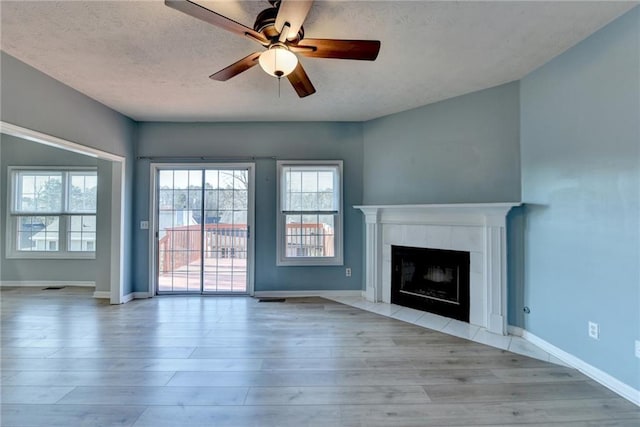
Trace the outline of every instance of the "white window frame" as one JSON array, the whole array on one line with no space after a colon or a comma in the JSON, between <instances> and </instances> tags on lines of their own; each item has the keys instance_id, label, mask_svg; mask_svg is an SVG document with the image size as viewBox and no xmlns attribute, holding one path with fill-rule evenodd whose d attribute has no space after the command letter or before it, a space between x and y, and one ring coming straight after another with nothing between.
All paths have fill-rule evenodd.
<instances>
[{"instance_id":1,"label":"white window frame","mask_svg":"<svg viewBox=\"0 0 640 427\"><path fill-rule=\"evenodd\" d=\"M6 258L11 259L95 259L97 243L97 207L95 212L70 212L68 208L68 199L67 195L69 183L68 179L69 175L63 173L84 172L97 172L97 167L75 167L43 166L39 167L31 166L9 166L7 172L7 195L8 199L6 221ZM63 172L62 201L63 205L60 212L17 212L13 209L17 203L17 182L15 178L16 174L23 171L40 172L57 171ZM21 251L17 249L17 237L18 219L23 216L45 216L58 217L58 232L59 238L57 251ZM96 238L93 251L68 251L68 230L72 216L96 216Z\"/></svg>"},{"instance_id":2,"label":"white window frame","mask_svg":"<svg viewBox=\"0 0 640 427\"><path fill-rule=\"evenodd\" d=\"M340 266L344 265L343 254L343 238L344 234L343 227L343 160L282 160L277 162L277 224L276 228L277 234L276 266ZM286 257L286 213L282 208L281 198L283 193L283 184L282 176L284 168L290 166L330 166L337 167L338 171L338 202L339 208L338 213L334 215L334 239L335 251L333 257Z\"/></svg>"}]
</instances>

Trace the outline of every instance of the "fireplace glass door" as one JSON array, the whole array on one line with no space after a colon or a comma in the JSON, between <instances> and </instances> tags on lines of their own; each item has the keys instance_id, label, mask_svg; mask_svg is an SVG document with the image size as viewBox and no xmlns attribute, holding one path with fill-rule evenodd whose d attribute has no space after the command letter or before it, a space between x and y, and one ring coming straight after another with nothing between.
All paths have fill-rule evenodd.
<instances>
[{"instance_id":1,"label":"fireplace glass door","mask_svg":"<svg viewBox=\"0 0 640 427\"><path fill-rule=\"evenodd\" d=\"M392 246L392 277L391 302L397 304L422 310L464 321L469 321L469 266L470 256L469 252L434 249Z\"/></svg>"}]
</instances>

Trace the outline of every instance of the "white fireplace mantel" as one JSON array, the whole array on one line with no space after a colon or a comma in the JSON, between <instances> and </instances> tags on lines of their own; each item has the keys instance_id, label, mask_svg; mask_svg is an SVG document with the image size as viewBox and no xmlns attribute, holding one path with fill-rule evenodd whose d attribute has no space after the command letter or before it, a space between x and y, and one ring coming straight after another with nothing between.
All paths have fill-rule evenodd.
<instances>
[{"instance_id":1,"label":"white fireplace mantel","mask_svg":"<svg viewBox=\"0 0 640 427\"><path fill-rule=\"evenodd\" d=\"M506 294L507 273L506 266L506 217L511 208L521 203L472 203L468 204L376 205L353 206L364 213L366 226L365 271L366 288L365 295L368 301L391 303L391 245L470 251L470 322L497 334L505 335L507 323Z\"/></svg>"}]
</instances>

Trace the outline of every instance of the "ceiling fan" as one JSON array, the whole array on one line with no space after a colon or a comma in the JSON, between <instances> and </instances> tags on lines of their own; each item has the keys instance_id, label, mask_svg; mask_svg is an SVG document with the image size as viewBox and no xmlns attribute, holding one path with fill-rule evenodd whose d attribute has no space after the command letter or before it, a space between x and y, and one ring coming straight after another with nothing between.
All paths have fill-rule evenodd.
<instances>
[{"instance_id":1,"label":"ceiling fan","mask_svg":"<svg viewBox=\"0 0 640 427\"><path fill-rule=\"evenodd\" d=\"M225 81L251 68L259 63L265 72L277 78L286 77L301 98L313 94L316 90L298 59L297 55L313 58L325 58L375 61L380 48L380 40L349 40L304 38L303 23L312 5L313 0L268 0L272 6L259 13L252 29L189 0L165 0L165 5L189 15L261 44L267 50L253 53L211 75L212 80Z\"/></svg>"}]
</instances>

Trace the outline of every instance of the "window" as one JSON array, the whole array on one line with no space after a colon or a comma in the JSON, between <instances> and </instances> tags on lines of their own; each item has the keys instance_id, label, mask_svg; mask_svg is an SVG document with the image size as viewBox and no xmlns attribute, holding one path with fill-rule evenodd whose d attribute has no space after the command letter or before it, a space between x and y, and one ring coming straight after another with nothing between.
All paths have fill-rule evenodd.
<instances>
[{"instance_id":1,"label":"window","mask_svg":"<svg viewBox=\"0 0 640 427\"><path fill-rule=\"evenodd\" d=\"M342 161L278 161L278 221L277 225L278 241L278 255L277 264L282 266L293 265L343 265L342 244Z\"/></svg>"},{"instance_id":2,"label":"window","mask_svg":"<svg viewBox=\"0 0 640 427\"><path fill-rule=\"evenodd\" d=\"M96 225L97 173L95 169L62 169L54 168L44 169L9 167L11 187L8 221L7 255L13 258L95 258Z\"/></svg>"}]
</instances>

